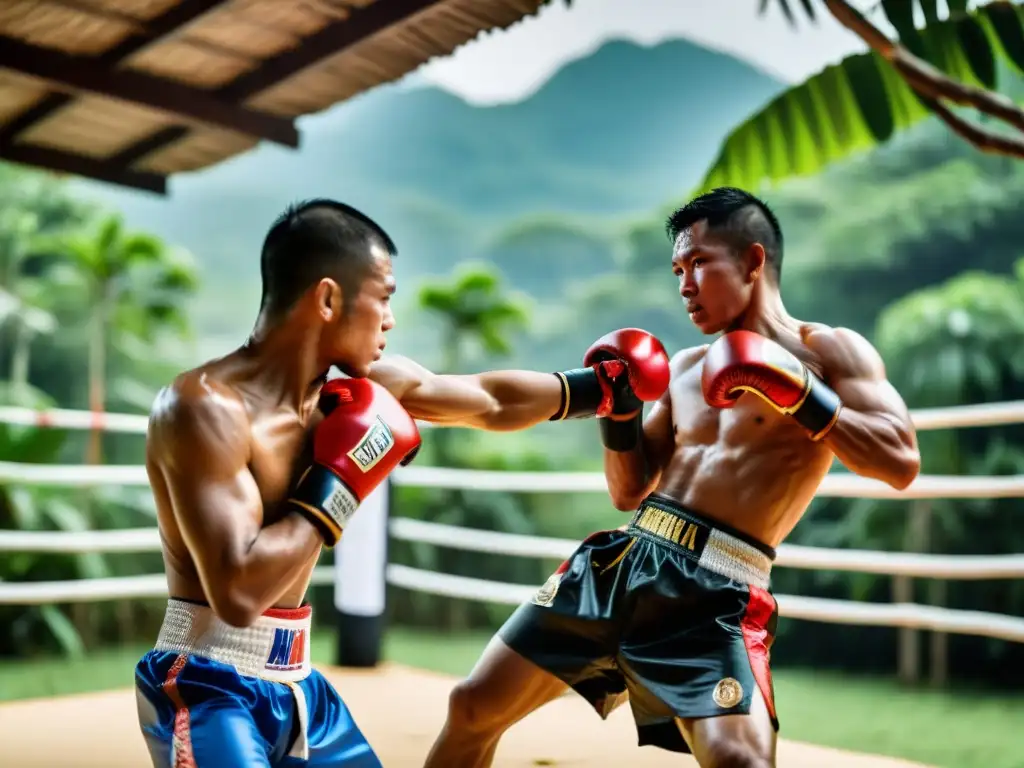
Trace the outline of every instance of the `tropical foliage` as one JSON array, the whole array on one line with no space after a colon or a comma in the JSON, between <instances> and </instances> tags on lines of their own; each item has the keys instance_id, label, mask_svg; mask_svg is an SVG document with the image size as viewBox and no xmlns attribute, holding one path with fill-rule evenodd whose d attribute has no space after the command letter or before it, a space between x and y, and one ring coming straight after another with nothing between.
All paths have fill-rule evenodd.
<instances>
[{"instance_id":1,"label":"tropical foliage","mask_svg":"<svg viewBox=\"0 0 1024 768\"><path fill-rule=\"evenodd\" d=\"M699 186L701 190L728 185L758 190L767 182L817 173L831 164L881 144L934 114L933 108L890 61L874 50L848 57L777 96L727 135L718 155ZM1014 100L1022 96L1021 78L1024 70L1024 11L1019 4L992 2L968 13L966 1L948 2L948 16L940 19L937 3L896 0L875 5L898 32L898 43L953 81L980 90L997 90ZM800 4L812 18L823 10L817 0L805 0ZM795 21L793 3L778 0L790 18ZM915 5L924 25L915 26Z\"/></svg>"},{"instance_id":2,"label":"tropical foliage","mask_svg":"<svg viewBox=\"0 0 1024 768\"><path fill-rule=\"evenodd\" d=\"M0 166L0 334L3 340L0 357L0 404L39 408L60 406L146 410L168 369L187 360L175 344L188 338L187 303L199 280L187 257L147 234L127 231L119 217L80 203L68 195L60 183L43 175ZM153 525L149 495L124 488L67 489L13 484L0 485L0 528L76 531ZM82 603L65 610L57 606L0 606L0 625L11 629L0 635L0 655L28 648L46 649L53 642L70 654L103 640L135 636L137 619L146 615L145 605L91 605ZM0 558L0 582L103 577L160 571L160 555L127 558L91 553L67 557L18 553ZM0 461L28 463L99 462L102 458L99 430L83 445L82 436L60 430L0 424ZM140 436L102 436L116 456L128 454L139 464ZM112 381L117 394L107 396Z\"/></svg>"}]
</instances>

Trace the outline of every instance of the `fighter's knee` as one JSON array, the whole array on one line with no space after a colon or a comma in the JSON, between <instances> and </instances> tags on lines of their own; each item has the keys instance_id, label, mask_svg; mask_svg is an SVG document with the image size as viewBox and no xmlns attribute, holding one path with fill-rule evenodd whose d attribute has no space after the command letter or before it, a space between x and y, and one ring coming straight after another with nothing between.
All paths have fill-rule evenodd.
<instances>
[{"instance_id":1,"label":"fighter's knee","mask_svg":"<svg viewBox=\"0 0 1024 768\"><path fill-rule=\"evenodd\" d=\"M700 761L701 768L774 768L774 761L760 753L753 745L737 742L723 740L707 745Z\"/></svg>"},{"instance_id":2,"label":"fighter's knee","mask_svg":"<svg viewBox=\"0 0 1024 768\"><path fill-rule=\"evenodd\" d=\"M456 685L449 694L448 715L449 725L458 729L465 733L482 734L501 729L501 716L490 703L486 694L479 684L472 680L464 680Z\"/></svg>"}]
</instances>

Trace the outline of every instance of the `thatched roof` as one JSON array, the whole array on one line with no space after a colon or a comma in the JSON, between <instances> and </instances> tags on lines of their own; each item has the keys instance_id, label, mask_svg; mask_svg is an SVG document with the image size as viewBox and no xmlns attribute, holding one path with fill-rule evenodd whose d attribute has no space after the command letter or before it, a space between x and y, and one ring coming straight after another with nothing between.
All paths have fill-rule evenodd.
<instances>
[{"instance_id":1,"label":"thatched roof","mask_svg":"<svg viewBox=\"0 0 1024 768\"><path fill-rule=\"evenodd\" d=\"M320 111L376 86L400 78L434 57L446 55L484 31L509 26L551 0L0 0L0 159L164 193L168 174L205 168L252 148L262 139L297 148L296 117Z\"/></svg>"}]
</instances>

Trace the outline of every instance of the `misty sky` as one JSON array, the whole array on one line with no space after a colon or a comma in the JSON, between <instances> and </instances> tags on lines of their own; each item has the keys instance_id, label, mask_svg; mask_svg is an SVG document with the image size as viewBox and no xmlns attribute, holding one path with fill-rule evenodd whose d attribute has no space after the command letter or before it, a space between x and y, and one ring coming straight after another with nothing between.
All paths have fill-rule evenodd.
<instances>
[{"instance_id":1,"label":"misty sky","mask_svg":"<svg viewBox=\"0 0 1024 768\"><path fill-rule=\"evenodd\" d=\"M565 9L563 0L556 0L536 17L530 17L508 30L483 36L445 59L434 61L419 70L417 79L431 82L478 104L518 100L528 95L566 62L583 57L610 38L626 38L647 45L674 38L685 38L741 58L788 82L797 82L850 54L866 49L860 40L826 15L813 26L800 14L798 29L790 26L773 1L763 17L756 13L761 0L574 0L572 9Z\"/></svg>"}]
</instances>

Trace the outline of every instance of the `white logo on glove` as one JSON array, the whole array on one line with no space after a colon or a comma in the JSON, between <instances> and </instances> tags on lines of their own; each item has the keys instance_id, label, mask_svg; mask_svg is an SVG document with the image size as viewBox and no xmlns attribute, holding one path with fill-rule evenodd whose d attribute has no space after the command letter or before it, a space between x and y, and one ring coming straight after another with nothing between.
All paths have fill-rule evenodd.
<instances>
[{"instance_id":1,"label":"white logo on glove","mask_svg":"<svg viewBox=\"0 0 1024 768\"><path fill-rule=\"evenodd\" d=\"M368 471L378 463L395 445L394 437L390 429L380 416L377 416L374 422L360 440L358 444L348 452L348 456L359 468L364 473Z\"/></svg>"}]
</instances>

